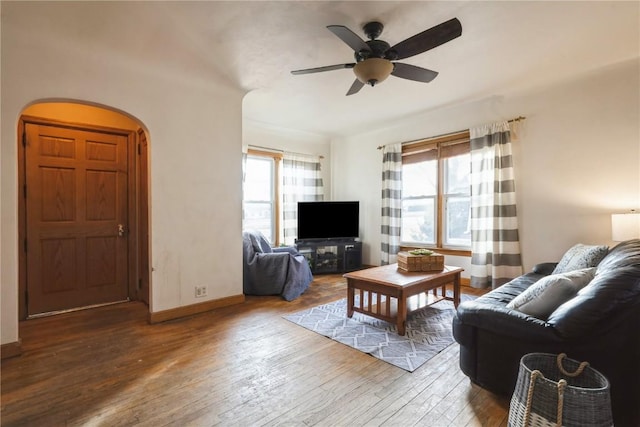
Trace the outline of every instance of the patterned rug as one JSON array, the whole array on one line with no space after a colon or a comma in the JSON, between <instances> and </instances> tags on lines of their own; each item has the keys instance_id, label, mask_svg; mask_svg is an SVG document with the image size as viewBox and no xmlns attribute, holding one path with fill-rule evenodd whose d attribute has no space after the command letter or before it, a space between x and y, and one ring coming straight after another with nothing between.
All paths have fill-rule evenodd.
<instances>
[{"instance_id":1,"label":"patterned rug","mask_svg":"<svg viewBox=\"0 0 640 427\"><path fill-rule=\"evenodd\" d=\"M336 301L282 317L296 324L408 371L412 372L454 342L452 334L452 320L455 312L453 303L447 299L413 312L408 317L405 337L398 335L396 325L356 312L351 319L346 317L346 299ZM462 300L468 299L464 295Z\"/></svg>"}]
</instances>

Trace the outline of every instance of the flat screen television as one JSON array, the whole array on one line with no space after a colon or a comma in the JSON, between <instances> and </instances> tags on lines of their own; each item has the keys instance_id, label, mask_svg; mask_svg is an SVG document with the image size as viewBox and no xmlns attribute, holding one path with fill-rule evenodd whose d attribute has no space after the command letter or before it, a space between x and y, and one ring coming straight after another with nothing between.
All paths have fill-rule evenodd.
<instances>
[{"instance_id":1,"label":"flat screen television","mask_svg":"<svg viewBox=\"0 0 640 427\"><path fill-rule=\"evenodd\" d=\"M297 223L297 240L323 239L350 239L359 237L359 201L314 201L312 202L298 202Z\"/></svg>"}]
</instances>

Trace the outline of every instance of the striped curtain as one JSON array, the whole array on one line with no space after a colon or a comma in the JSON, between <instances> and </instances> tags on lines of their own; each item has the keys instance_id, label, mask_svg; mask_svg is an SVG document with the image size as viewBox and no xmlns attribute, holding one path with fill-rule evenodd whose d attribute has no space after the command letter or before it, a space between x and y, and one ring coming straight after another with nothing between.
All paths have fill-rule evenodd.
<instances>
[{"instance_id":1,"label":"striped curtain","mask_svg":"<svg viewBox=\"0 0 640 427\"><path fill-rule=\"evenodd\" d=\"M382 193L381 243L381 264L383 265L396 263L400 246L401 230L401 221L402 201L401 197L402 181L402 145L401 143L386 145L383 150Z\"/></svg>"},{"instance_id":2,"label":"striped curtain","mask_svg":"<svg viewBox=\"0 0 640 427\"><path fill-rule=\"evenodd\" d=\"M471 231L472 237L471 286L479 288L495 288L522 274L522 270L516 207L516 198L509 125L507 122L503 122L470 129L471 144Z\"/></svg>"},{"instance_id":3,"label":"striped curtain","mask_svg":"<svg viewBox=\"0 0 640 427\"><path fill-rule=\"evenodd\" d=\"M321 164L317 158L303 156L285 153L283 156L282 169L282 187L281 232L280 241L287 245L293 245L297 236L297 205L298 201L320 201L324 199L323 181L321 175Z\"/></svg>"}]
</instances>

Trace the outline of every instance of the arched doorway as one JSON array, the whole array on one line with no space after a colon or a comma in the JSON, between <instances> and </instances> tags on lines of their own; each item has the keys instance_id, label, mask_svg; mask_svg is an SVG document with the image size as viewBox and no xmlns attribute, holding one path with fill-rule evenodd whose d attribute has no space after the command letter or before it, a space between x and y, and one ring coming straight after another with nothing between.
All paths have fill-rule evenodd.
<instances>
[{"instance_id":1,"label":"arched doorway","mask_svg":"<svg viewBox=\"0 0 640 427\"><path fill-rule=\"evenodd\" d=\"M140 300L149 304L148 161L148 138L140 123L127 115L112 109L72 102L40 102L24 109L19 123L18 136L19 187L22 194L19 204L19 241L25 245L20 251L19 314L22 319L130 300Z\"/></svg>"}]
</instances>

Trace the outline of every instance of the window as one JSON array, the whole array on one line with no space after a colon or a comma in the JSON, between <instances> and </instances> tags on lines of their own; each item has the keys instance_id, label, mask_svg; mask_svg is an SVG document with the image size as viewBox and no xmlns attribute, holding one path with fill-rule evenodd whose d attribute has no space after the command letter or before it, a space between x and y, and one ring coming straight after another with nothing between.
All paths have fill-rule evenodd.
<instances>
[{"instance_id":1,"label":"window","mask_svg":"<svg viewBox=\"0 0 640 427\"><path fill-rule=\"evenodd\" d=\"M243 230L255 229L261 232L274 247L282 244L293 245L297 236L297 201L304 201L323 200L323 185L319 159L312 156L250 149L243 161Z\"/></svg>"},{"instance_id":2,"label":"window","mask_svg":"<svg viewBox=\"0 0 640 427\"><path fill-rule=\"evenodd\" d=\"M277 199L277 185L278 181L277 170L278 155L268 153L250 152L246 158L243 187L243 230L255 229L261 232L272 244L276 244L277 230L277 222L279 206Z\"/></svg>"},{"instance_id":3,"label":"window","mask_svg":"<svg viewBox=\"0 0 640 427\"><path fill-rule=\"evenodd\" d=\"M403 145L402 170L402 209L401 240L402 246L422 246L442 248L468 250L471 244L470 233L470 157L469 132L459 133Z\"/></svg>"}]
</instances>

